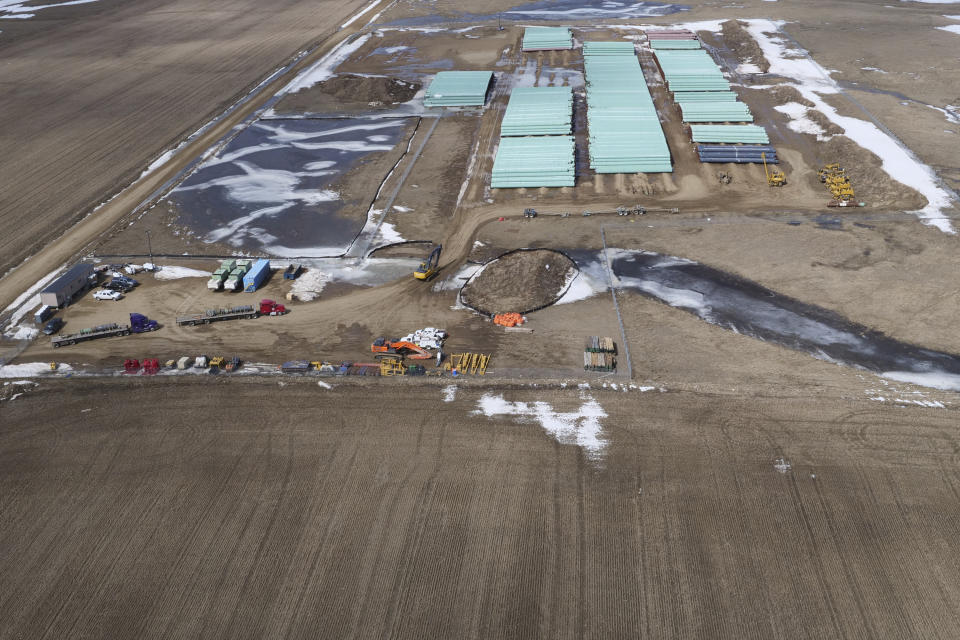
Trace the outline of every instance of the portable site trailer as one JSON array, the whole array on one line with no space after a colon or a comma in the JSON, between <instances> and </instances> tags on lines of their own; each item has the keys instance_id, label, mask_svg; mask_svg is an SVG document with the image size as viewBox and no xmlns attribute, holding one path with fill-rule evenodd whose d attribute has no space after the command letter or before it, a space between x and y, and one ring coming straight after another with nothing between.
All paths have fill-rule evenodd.
<instances>
[{"instance_id":1,"label":"portable site trailer","mask_svg":"<svg viewBox=\"0 0 960 640\"><path fill-rule=\"evenodd\" d=\"M50 307L59 308L69 303L76 294L84 290L89 286L91 277L94 273L93 264L82 262L75 265L43 290L40 294L40 303Z\"/></svg>"}]
</instances>

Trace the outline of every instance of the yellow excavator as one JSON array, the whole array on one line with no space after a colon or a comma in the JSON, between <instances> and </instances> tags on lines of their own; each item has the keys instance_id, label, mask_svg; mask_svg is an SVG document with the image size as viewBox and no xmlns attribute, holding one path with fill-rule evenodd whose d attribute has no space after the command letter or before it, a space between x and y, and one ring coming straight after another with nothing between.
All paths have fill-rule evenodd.
<instances>
[{"instance_id":1,"label":"yellow excavator","mask_svg":"<svg viewBox=\"0 0 960 640\"><path fill-rule=\"evenodd\" d=\"M437 245L429 255L425 261L421 262L414 274L415 279L427 281L436 276L439 270L438 268L442 245Z\"/></svg>"},{"instance_id":2,"label":"yellow excavator","mask_svg":"<svg viewBox=\"0 0 960 640\"><path fill-rule=\"evenodd\" d=\"M761 152L761 157L763 161L767 182L770 187L781 187L786 184L786 178L784 172L774 169L769 169L767 163L765 152Z\"/></svg>"}]
</instances>

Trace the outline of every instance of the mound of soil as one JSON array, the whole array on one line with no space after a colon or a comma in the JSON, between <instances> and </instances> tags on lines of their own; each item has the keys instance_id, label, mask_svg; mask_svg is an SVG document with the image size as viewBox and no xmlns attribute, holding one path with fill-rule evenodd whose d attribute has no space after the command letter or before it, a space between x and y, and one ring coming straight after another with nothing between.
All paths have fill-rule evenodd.
<instances>
[{"instance_id":1,"label":"mound of soil","mask_svg":"<svg viewBox=\"0 0 960 640\"><path fill-rule=\"evenodd\" d=\"M275 111L287 113L319 112L349 108L359 109L386 108L392 105L410 101L420 88L420 84L382 76L372 77L349 74L335 76L308 88L286 96L275 107Z\"/></svg>"},{"instance_id":2,"label":"mound of soil","mask_svg":"<svg viewBox=\"0 0 960 640\"><path fill-rule=\"evenodd\" d=\"M761 48L749 33L745 30L740 22L733 20L728 20L722 24L722 34L724 43L735 53L741 62L755 64L764 74L769 71L769 63L765 57Z\"/></svg>"},{"instance_id":3,"label":"mound of soil","mask_svg":"<svg viewBox=\"0 0 960 640\"><path fill-rule=\"evenodd\" d=\"M487 314L515 312L526 313L554 303L564 292L577 267L574 262L561 253L546 249L512 252L487 264L485 268L467 282L461 291L461 301L472 308Z\"/></svg>"}]
</instances>

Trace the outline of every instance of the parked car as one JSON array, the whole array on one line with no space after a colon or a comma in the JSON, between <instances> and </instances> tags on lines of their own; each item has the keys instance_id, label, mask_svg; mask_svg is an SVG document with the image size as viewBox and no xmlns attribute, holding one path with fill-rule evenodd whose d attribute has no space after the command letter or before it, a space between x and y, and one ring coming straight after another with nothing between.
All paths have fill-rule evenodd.
<instances>
[{"instance_id":1,"label":"parked car","mask_svg":"<svg viewBox=\"0 0 960 640\"><path fill-rule=\"evenodd\" d=\"M122 292L105 289L101 289L94 292L93 297L97 300L111 300L116 301L120 300L123 296Z\"/></svg>"},{"instance_id":2,"label":"parked car","mask_svg":"<svg viewBox=\"0 0 960 640\"><path fill-rule=\"evenodd\" d=\"M115 276L113 279L114 282L118 282L122 283L131 287L137 287L140 283L136 280L132 278L125 276Z\"/></svg>"},{"instance_id":3,"label":"parked car","mask_svg":"<svg viewBox=\"0 0 960 640\"><path fill-rule=\"evenodd\" d=\"M111 281L103 284L103 288L114 291L118 291L124 293L129 292L133 287L125 282L115 279Z\"/></svg>"},{"instance_id":4,"label":"parked car","mask_svg":"<svg viewBox=\"0 0 960 640\"><path fill-rule=\"evenodd\" d=\"M42 332L46 335L52 335L59 332L59 330L64 326L64 322L60 317L55 317L48 321L43 327Z\"/></svg>"}]
</instances>

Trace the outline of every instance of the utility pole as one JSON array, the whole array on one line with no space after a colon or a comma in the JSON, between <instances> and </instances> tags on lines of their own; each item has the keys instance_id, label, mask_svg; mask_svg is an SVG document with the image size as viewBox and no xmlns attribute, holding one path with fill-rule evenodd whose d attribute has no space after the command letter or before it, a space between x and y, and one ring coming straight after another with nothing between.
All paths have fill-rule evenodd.
<instances>
[{"instance_id":1,"label":"utility pole","mask_svg":"<svg viewBox=\"0 0 960 640\"><path fill-rule=\"evenodd\" d=\"M502 13L498 12L498 31L502 31L503 29L501 19L501 14Z\"/></svg>"},{"instance_id":2,"label":"utility pole","mask_svg":"<svg viewBox=\"0 0 960 640\"><path fill-rule=\"evenodd\" d=\"M149 258L151 264L153 263L152 250L150 235L150 231L146 229L146 234L148 246L148 250Z\"/></svg>"}]
</instances>

